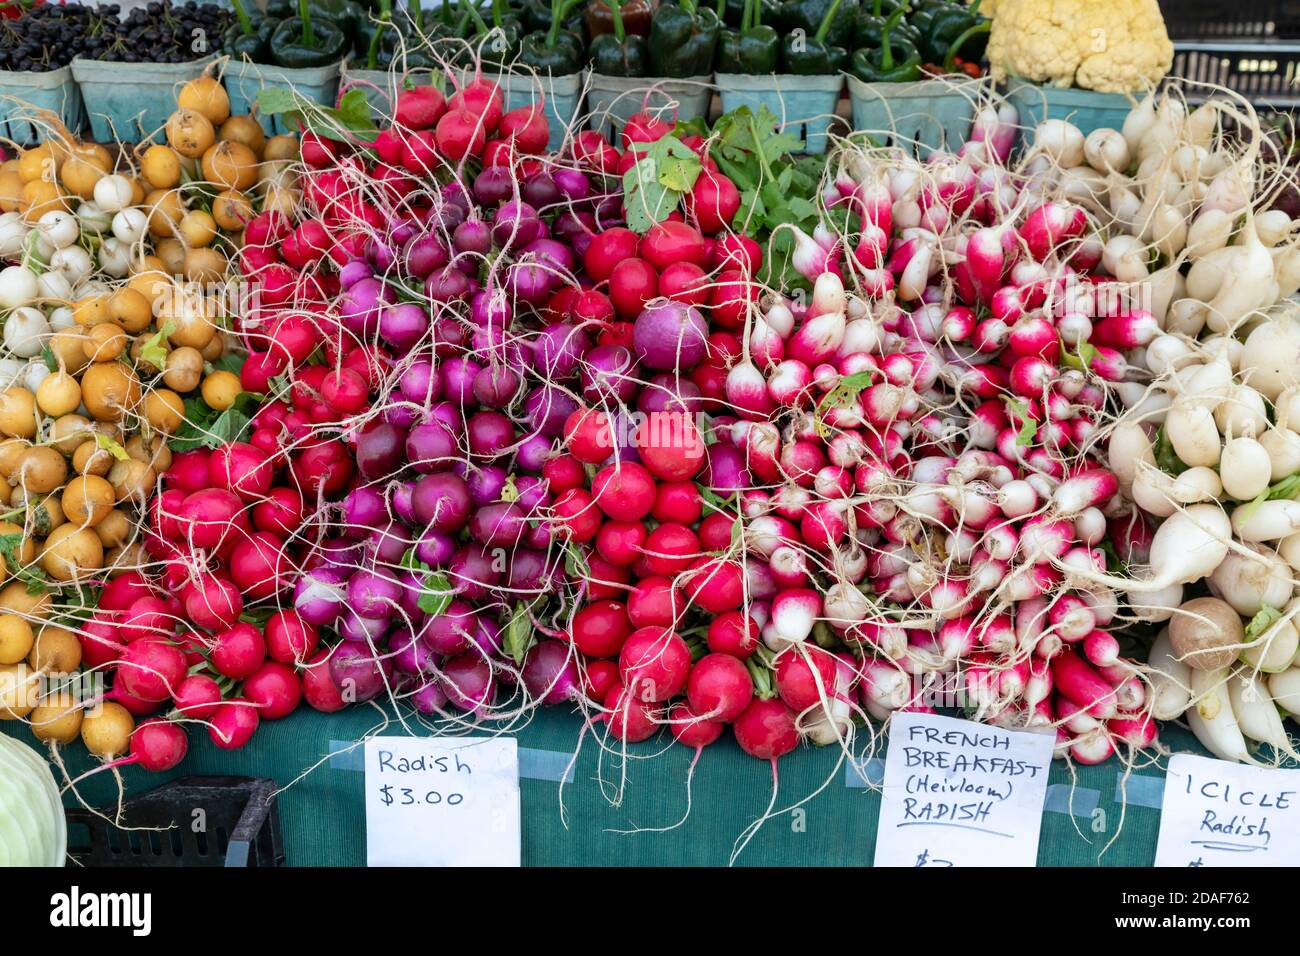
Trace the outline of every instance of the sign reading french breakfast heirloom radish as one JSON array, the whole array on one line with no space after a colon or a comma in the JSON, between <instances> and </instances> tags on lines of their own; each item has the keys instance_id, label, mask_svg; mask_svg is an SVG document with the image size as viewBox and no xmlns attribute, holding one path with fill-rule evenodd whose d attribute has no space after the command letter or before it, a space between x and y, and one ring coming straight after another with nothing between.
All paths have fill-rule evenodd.
<instances>
[{"instance_id":1,"label":"sign reading french breakfast heirloom radish","mask_svg":"<svg viewBox=\"0 0 1300 956\"><path fill-rule=\"evenodd\" d=\"M878 866L938 867L967 866L1035 866L1054 736L1045 732L1017 732L933 714L898 713L892 718L874 863Z\"/></svg>"}]
</instances>

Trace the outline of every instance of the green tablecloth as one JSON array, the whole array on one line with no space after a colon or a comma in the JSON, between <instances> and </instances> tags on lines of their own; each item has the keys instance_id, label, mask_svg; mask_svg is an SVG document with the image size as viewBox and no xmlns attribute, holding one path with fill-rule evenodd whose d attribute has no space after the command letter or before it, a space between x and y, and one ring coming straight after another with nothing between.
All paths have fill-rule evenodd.
<instances>
[{"instance_id":1,"label":"green tablecloth","mask_svg":"<svg viewBox=\"0 0 1300 956\"><path fill-rule=\"evenodd\" d=\"M521 754L524 864L534 865L727 865L736 839L767 808L772 794L771 767L742 753L728 734L701 754L691 785L691 811L682 825L666 832L619 833L615 831L672 826L685 815L690 751L675 745L650 760L631 759L618 804L621 770L612 754L602 754L589 733L583 738L571 781L562 786L556 779L579 742L580 718L551 708L517 732ZM263 723L250 746L239 752L218 751L201 732L192 734L189 757L169 775L151 775L129 767L123 774L129 796L174 777L192 774L229 774L271 777L281 784L280 819L290 865L365 865L365 825L359 750L330 759L330 754L373 731L381 719L376 709L362 707L329 716L303 709L283 721ZM805 748L779 760L780 784L774 809L786 811L765 822L736 862L740 865L870 865L873 855L880 794L862 785L859 774L837 762L840 752ZM1100 766L1070 768L1060 760L1053 764L1038 860L1040 865L1150 866L1154 859L1163 773L1154 766L1135 768L1124 782L1122 765L1114 758ZM114 803L117 793L110 773L86 780L78 789L94 803ZM1189 733L1167 726L1161 739L1173 749L1199 751ZM66 748L65 761L73 774L92 765L79 743ZM647 743L632 748L634 758L659 752ZM0 728L27 736L25 730L9 722ZM295 778L318 762L317 768L296 782ZM396 723L383 732L404 733ZM867 765L868 777L880 766Z\"/></svg>"}]
</instances>

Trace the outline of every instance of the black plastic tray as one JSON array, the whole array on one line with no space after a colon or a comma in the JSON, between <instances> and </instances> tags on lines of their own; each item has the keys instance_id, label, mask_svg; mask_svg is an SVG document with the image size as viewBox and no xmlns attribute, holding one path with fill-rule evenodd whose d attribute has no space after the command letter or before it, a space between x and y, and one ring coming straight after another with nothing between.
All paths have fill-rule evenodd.
<instances>
[{"instance_id":1,"label":"black plastic tray","mask_svg":"<svg viewBox=\"0 0 1300 956\"><path fill-rule=\"evenodd\" d=\"M191 776L172 781L124 802L121 828L80 807L68 810L68 855L87 867L125 867L146 866L169 867L278 867L285 861L275 797L276 785L272 779L225 776ZM115 819L116 806L100 809L106 818Z\"/></svg>"}]
</instances>

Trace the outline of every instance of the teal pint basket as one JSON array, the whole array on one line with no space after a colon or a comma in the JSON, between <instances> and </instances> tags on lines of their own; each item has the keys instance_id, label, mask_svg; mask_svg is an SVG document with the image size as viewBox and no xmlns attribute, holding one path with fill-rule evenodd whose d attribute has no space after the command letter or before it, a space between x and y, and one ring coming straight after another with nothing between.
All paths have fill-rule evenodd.
<instances>
[{"instance_id":1,"label":"teal pint basket","mask_svg":"<svg viewBox=\"0 0 1300 956\"><path fill-rule=\"evenodd\" d=\"M354 89L359 89L364 93L372 111L378 118L391 119L394 113L396 100L402 75L381 69L370 69L354 68L345 62L342 69L340 87L340 93Z\"/></svg>"},{"instance_id":2,"label":"teal pint basket","mask_svg":"<svg viewBox=\"0 0 1300 956\"><path fill-rule=\"evenodd\" d=\"M707 118L713 94L712 77L708 75L685 79L615 77L592 72L589 79L588 95L589 127L616 143L628 118L641 110L663 115L667 121L688 121L698 118Z\"/></svg>"},{"instance_id":3,"label":"teal pint basket","mask_svg":"<svg viewBox=\"0 0 1300 956\"><path fill-rule=\"evenodd\" d=\"M69 66L54 70L42 72L22 72L0 71L0 135L16 143L27 144L35 143L43 138L41 127L35 120L33 110L46 110L59 117L64 126L74 135L79 135L86 120L83 98Z\"/></svg>"},{"instance_id":4,"label":"teal pint basket","mask_svg":"<svg viewBox=\"0 0 1300 956\"><path fill-rule=\"evenodd\" d=\"M821 76L808 76L785 74L751 75L716 74L716 82L720 92L723 112L728 112L745 105L755 112L765 105L777 118L783 130L799 137L804 141L804 153L823 154L827 148L829 133L843 85L843 75Z\"/></svg>"},{"instance_id":5,"label":"teal pint basket","mask_svg":"<svg viewBox=\"0 0 1300 956\"><path fill-rule=\"evenodd\" d=\"M209 57L183 64L154 64L91 60L78 57L71 63L71 70L81 92L93 140L103 143L119 140L125 142L141 142L159 132L176 108L176 95L183 84L201 75L215 57Z\"/></svg>"},{"instance_id":6,"label":"teal pint basket","mask_svg":"<svg viewBox=\"0 0 1300 956\"><path fill-rule=\"evenodd\" d=\"M977 102L991 89L987 80L970 78L933 79L899 83L866 83L849 74L848 79L854 131L867 133L886 144L919 150L922 154L939 149L955 149L968 137Z\"/></svg>"},{"instance_id":7,"label":"teal pint basket","mask_svg":"<svg viewBox=\"0 0 1300 956\"><path fill-rule=\"evenodd\" d=\"M568 129L578 111L584 89L585 72L566 75L539 74L530 71L499 74L483 73L484 77L497 83L504 95L506 112L536 103L539 92L544 96L549 133L548 150L555 151L562 145L568 133Z\"/></svg>"},{"instance_id":8,"label":"teal pint basket","mask_svg":"<svg viewBox=\"0 0 1300 956\"><path fill-rule=\"evenodd\" d=\"M1018 125L1028 134L1044 119L1061 119L1071 121L1085 136L1100 128L1120 129L1133 104L1128 95L1046 86L1013 80L1008 84L1005 99L1019 111Z\"/></svg>"},{"instance_id":9,"label":"teal pint basket","mask_svg":"<svg viewBox=\"0 0 1300 956\"><path fill-rule=\"evenodd\" d=\"M337 63L315 68L288 68L233 59L226 64L223 81L230 99L232 115L250 113L257 100L258 91L263 88L291 89L312 102L328 107L335 106L338 89L341 64ZM284 114L266 115L255 114L267 135L278 135L295 131Z\"/></svg>"}]
</instances>

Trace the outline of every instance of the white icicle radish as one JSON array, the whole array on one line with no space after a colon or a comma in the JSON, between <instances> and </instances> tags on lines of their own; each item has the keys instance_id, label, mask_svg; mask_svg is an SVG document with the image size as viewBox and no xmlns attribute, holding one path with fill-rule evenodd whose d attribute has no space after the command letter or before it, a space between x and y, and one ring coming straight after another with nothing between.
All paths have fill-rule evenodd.
<instances>
[{"instance_id":1,"label":"white icicle radish","mask_svg":"<svg viewBox=\"0 0 1300 956\"><path fill-rule=\"evenodd\" d=\"M1165 421L1165 434L1178 457L1188 465L1214 466L1218 464L1222 452L1221 438L1210 409L1180 397L1171 407Z\"/></svg>"},{"instance_id":2,"label":"white icicle radish","mask_svg":"<svg viewBox=\"0 0 1300 956\"><path fill-rule=\"evenodd\" d=\"M1248 672L1239 672L1229 679L1228 688L1233 713L1242 734L1247 738L1269 744L1281 752L1296 756L1276 707L1263 682Z\"/></svg>"},{"instance_id":3,"label":"white icicle radish","mask_svg":"<svg viewBox=\"0 0 1300 956\"><path fill-rule=\"evenodd\" d=\"M1173 720L1183 715L1191 700L1191 669L1185 662L1178 660L1172 649L1167 628L1163 628L1150 648L1147 664L1151 690L1148 698L1151 703L1151 716L1158 720Z\"/></svg>"},{"instance_id":4,"label":"white icicle radish","mask_svg":"<svg viewBox=\"0 0 1300 956\"><path fill-rule=\"evenodd\" d=\"M1292 586L1290 570L1283 559L1269 548L1255 548L1253 556L1235 551L1230 552L1208 578L1211 589L1238 613L1250 619L1266 606L1278 608L1290 601Z\"/></svg>"},{"instance_id":5,"label":"white icicle radish","mask_svg":"<svg viewBox=\"0 0 1300 956\"><path fill-rule=\"evenodd\" d=\"M1268 427L1267 409L1262 395L1249 386L1234 383L1229 386L1221 402L1215 407L1214 414L1216 425L1222 434L1251 435L1262 435Z\"/></svg>"},{"instance_id":6,"label":"white icicle radish","mask_svg":"<svg viewBox=\"0 0 1300 956\"><path fill-rule=\"evenodd\" d=\"M1269 288L1274 280L1273 258L1269 250L1258 238L1253 221L1248 219L1234 240L1234 247L1241 251L1233 265L1231 280L1223 282L1217 293L1208 303L1207 325L1214 331L1231 331L1236 329L1251 313L1269 303Z\"/></svg>"},{"instance_id":7,"label":"white icicle radish","mask_svg":"<svg viewBox=\"0 0 1300 956\"><path fill-rule=\"evenodd\" d=\"M1297 374L1300 369L1300 327L1290 316L1281 316L1259 325L1252 330L1245 341L1241 362L1243 380L1270 400L1277 398L1284 390L1297 384Z\"/></svg>"},{"instance_id":8,"label":"white icicle radish","mask_svg":"<svg viewBox=\"0 0 1300 956\"><path fill-rule=\"evenodd\" d=\"M1300 501L1281 499L1258 502L1251 502L1237 506L1233 511L1231 523L1233 531L1241 541L1251 543L1279 540L1300 531Z\"/></svg>"},{"instance_id":9,"label":"white icicle radish","mask_svg":"<svg viewBox=\"0 0 1300 956\"><path fill-rule=\"evenodd\" d=\"M1268 675L1266 679L1266 684L1271 696L1277 705L1281 707L1291 714L1300 713L1300 667L1293 666L1283 671Z\"/></svg>"},{"instance_id":10,"label":"white icicle radish","mask_svg":"<svg viewBox=\"0 0 1300 956\"><path fill-rule=\"evenodd\" d=\"M1290 217L1285 211L1278 209L1272 209L1259 213L1255 217L1256 230L1259 240L1268 247L1276 246L1290 234L1294 226L1293 222Z\"/></svg>"},{"instance_id":11,"label":"white icicle radish","mask_svg":"<svg viewBox=\"0 0 1300 956\"><path fill-rule=\"evenodd\" d=\"M1199 742L1217 758L1231 761L1252 762L1245 741L1235 716L1228 687L1231 672L1228 667L1213 671L1193 671L1191 677L1192 692L1195 703L1187 712L1188 722Z\"/></svg>"},{"instance_id":12,"label":"white icicle radish","mask_svg":"<svg viewBox=\"0 0 1300 956\"><path fill-rule=\"evenodd\" d=\"M1103 248L1103 263L1108 271L1121 282L1138 282L1146 280L1150 274L1146 247L1139 239L1130 235L1120 234L1113 237L1106 242Z\"/></svg>"},{"instance_id":13,"label":"white icicle radish","mask_svg":"<svg viewBox=\"0 0 1300 956\"><path fill-rule=\"evenodd\" d=\"M29 305L39 296L39 288L36 275L24 266L16 265L0 269L0 309L12 309Z\"/></svg>"},{"instance_id":14,"label":"white icicle radish","mask_svg":"<svg viewBox=\"0 0 1300 956\"><path fill-rule=\"evenodd\" d=\"M1291 666L1300 647L1300 635L1293 620L1280 620L1255 639L1243 647L1241 657L1251 667L1265 673L1275 673L1284 671Z\"/></svg>"},{"instance_id":15,"label":"white icicle radish","mask_svg":"<svg viewBox=\"0 0 1300 956\"><path fill-rule=\"evenodd\" d=\"M1145 463L1154 467L1155 459L1150 440L1141 425L1126 419L1121 419L1113 429L1108 448L1108 464L1119 480L1121 489L1125 489L1132 485L1141 463Z\"/></svg>"},{"instance_id":16,"label":"white icicle radish","mask_svg":"<svg viewBox=\"0 0 1300 956\"><path fill-rule=\"evenodd\" d=\"M1268 428L1260 437L1259 441L1266 451L1270 460L1270 482L1277 482L1300 471L1300 435L1288 428Z\"/></svg>"},{"instance_id":17,"label":"white icicle radish","mask_svg":"<svg viewBox=\"0 0 1300 956\"><path fill-rule=\"evenodd\" d=\"M1147 94L1126 116L1122 126L1122 134L1131 153L1136 154L1139 145L1156 121L1155 100L1155 95L1153 90Z\"/></svg>"},{"instance_id":18,"label":"white icicle radish","mask_svg":"<svg viewBox=\"0 0 1300 956\"><path fill-rule=\"evenodd\" d=\"M1126 172L1131 163L1131 153L1127 142L1122 134L1111 128L1099 128L1089 133L1084 142L1084 157L1089 166L1099 173Z\"/></svg>"},{"instance_id":19,"label":"white icicle radish","mask_svg":"<svg viewBox=\"0 0 1300 956\"><path fill-rule=\"evenodd\" d=\"M12 311L5 320L2 335L4 347L12 354L24 358L28 358L39 355L51 333L46 318L40 310L33 307L21 307Z\"/></svg>"},{"instance_id":20,"label":"white icicle radish","mask_svg":"<svg viewBox=\"0 0 1300 956\"><path fill-rule=\"evenodd\" d=\"M1269 454L1262 444L1253 437L1230 437L1223 446L1219 467L1223 488L1230 496L1239 500L1251 500L1268 488L1271 481L1272 466Z\"/></svg>"},{"instance_id":21,"label":"white icicle radish","mask_svg":"<svg viewBox=\"0 0 1300 956\"><path fill-rule=\"evenodd\" d=\"M131 182L126 177L119 174L110 174L101 177L94 187L93 197L96 204L107 213L116 213L130 205L133 193Z\"/></svg>"},{"instance_id":22,"label":"white icicle radish","mask_svg":"<svg viewBox=\"0 0 1300 956\"><path fill-rule=\"evenodd\" d=\"M1230 276L1235 275L1243 250L1235 246L1227 246L1205 254L1195 259L1186 277L1186 286L1188 296L1207 303L1207 323L1209 302L1217 296Z\"/></svg>"},{"instance_id":23,"label":"white icicle radish","mask_svg":"<svg viewBox=\"0 0 1300 956\"><path fill-rule=\"evenodd\" d=\"M1189 225L1185 244L1185 249L1188 259L1195 260L1226 247L1234 226L1234 218L1227 213L1217 210L1205 210L1195 217Z\"/></svg>"},{"instance_id":24,"label":"white icicle radish","mask_svg":"<svg viewBox=\"0 0 1300 956\"><path fill-rule=\"evenodd\" d=\"M1166 314L1164 327L1169 333L1187 336L1191 338L1198 336L1206 324L1207 306L1203 301L1183 296L1171 302Z\"/></svg>"},{"instance_id":25,"label":"white icicle radish","mask_svg":"<svg viewBox=\"0 0 1300 956\"><path fill-rule=\"evenodd\" d=\"M1271 249L1274 267L1274 278L1278 286L1277 298L1288 298L1300 290L1300 244L1288 244Z\"/></svg>"}]
</instances>

